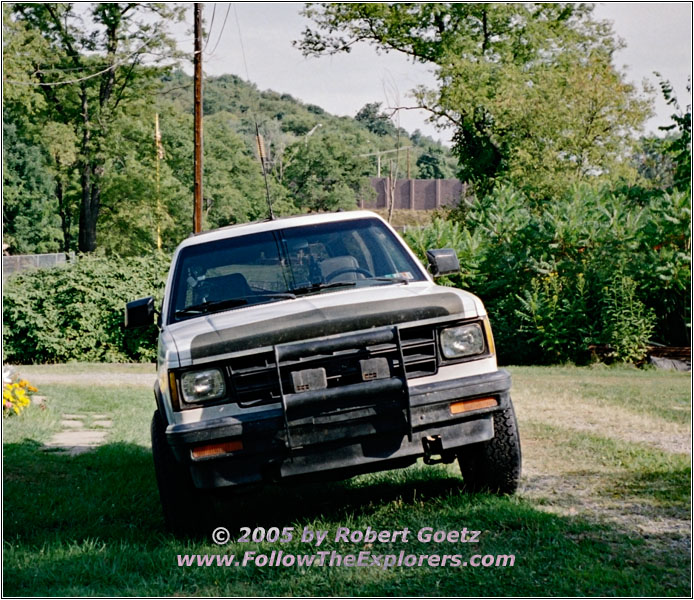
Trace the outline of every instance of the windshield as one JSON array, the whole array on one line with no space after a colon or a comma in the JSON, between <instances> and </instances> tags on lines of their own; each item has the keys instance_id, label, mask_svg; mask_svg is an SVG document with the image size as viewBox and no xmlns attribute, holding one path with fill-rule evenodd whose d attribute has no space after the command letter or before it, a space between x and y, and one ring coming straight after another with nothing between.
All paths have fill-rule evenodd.
<instances>
[{"instance_id":1,"label":"windshield","mask_svg":"<svg viewBox=\"0 0 694 600\"><path fill-rule=\"evenodd\" d=\"M289 228L228 238L186 247L179 254L174 276L174 284L168 321L173 322L207 313L236 308L247 305L293 299L302 295L325 293L351 287L398 284L425 280L424 274L388 228L378 220L366 218L339 222Z\"/></svg>"}]
</instances>

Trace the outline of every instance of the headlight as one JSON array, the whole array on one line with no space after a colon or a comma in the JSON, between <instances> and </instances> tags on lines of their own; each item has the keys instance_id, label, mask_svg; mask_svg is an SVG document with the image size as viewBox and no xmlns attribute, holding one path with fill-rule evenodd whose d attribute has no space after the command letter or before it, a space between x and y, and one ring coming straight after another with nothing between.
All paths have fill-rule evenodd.
<instances>
[{"instance_id":1,"label":"headlight","mask_svg":"<svg viewBox=\"0 0 694 600\"><path fill-rule=\"evenodd\" d=\"M219 369L206 369L208 370L187 372L182 375L181 380L181 387L184 401L188 403L197 403L212 400L223 397L226 391L224 377L222 373Z\"/></svg>"},{"instance_id":2,"label":"headlight","mask_svg":"<svg viewBox=\"0 0 694 600\"><path fill-rule=\"evenodd\" d=\"M440 339L443 356L447 359L453 359L482 354L485 349L485 343L482 328L480 323L474 323L443 329L440 333Z\"/></svg>"}]
</instances>

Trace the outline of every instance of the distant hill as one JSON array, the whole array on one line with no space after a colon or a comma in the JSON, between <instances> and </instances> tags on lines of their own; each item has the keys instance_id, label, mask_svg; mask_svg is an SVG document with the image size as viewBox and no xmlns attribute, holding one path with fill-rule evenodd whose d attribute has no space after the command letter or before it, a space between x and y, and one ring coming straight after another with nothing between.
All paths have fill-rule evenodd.
<instances>
[{"instance_id":1,"label":"distant hill","mask_svg":"<svg viewBox=\"0 0 694 600\"><path fill-rule=\"evenodd\" d=\"M301 102L289 94L269 90L261 91L253 84L234 75L205 78L203 96L203 108L205 118L225 113L232 128L255 151L255 124L256 120L263 136L271 159L296 141L316 135L331 133L351 142L353 152L362 155L392 150L409 146L409 172L411 177L427 179L456 177L456 162L448 148L417 130L411 134L402 128L398 129L382 112L378 103L368 104L357 113L356 118L332 115L319 106ZM162 95L172 101L180 111L193 114L192 77L178 71L167 77ZM393 160L398 159L398 177L405 177L408 172L408 150L381 155L381 175L387 175ZM376 176L378 167L377 154L367 157L373 168L371 175Z\"/></svg>"}]
</instances>

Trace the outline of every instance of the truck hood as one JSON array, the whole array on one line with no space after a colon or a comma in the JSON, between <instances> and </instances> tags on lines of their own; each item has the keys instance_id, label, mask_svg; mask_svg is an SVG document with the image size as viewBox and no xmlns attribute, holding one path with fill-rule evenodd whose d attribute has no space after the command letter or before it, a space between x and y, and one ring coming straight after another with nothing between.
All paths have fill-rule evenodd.
<instances>
[{"instance_id":1,"label":"truck hood","mask_svg":"<svg viewBox=\"0 0 694 600\"><path fill-rule=\"evenodd\" d=\"M485 312L481 301L470 293L454 288L438 286L427 281L405 285L399 284L335 291L265 304L250 306L202 316L168 326L165 332L171 335L177 349L179 366L186 366L196 362L226 354L259 348L265 348L278 344L401 323L448 316L470 317L483 316Z\"/></svg>"}]
</instances>

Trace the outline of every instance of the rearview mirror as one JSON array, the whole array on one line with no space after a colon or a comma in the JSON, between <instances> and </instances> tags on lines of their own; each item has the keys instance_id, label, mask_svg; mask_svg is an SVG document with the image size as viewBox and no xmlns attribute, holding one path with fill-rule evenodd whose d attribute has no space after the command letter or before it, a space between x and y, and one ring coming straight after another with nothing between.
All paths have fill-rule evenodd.
<instances>
[{"instance_id":1,"label":"rearview mirror","mask_svg":"<svg viewBox=\"0 0 694 600\"><path fill-rule=\"evenodd\" d=\"M148 297L132 301L126 304L125 315L125 328L130 329L148 326L154 322L154 297Z\"/></svg>"},{"instance_id":2,"label":"rearview mirror","mask_svg":"<svg viewBox=\"0 0 694 600\"><path fill-rule=\"evenodd\" d=\"M437 277L445 275L458 273L460 270L460 264L455 250L451 248L446 248L442 249L433 249L427 250L427 257L429 264L429 269L433 276Z\"/></svg>"}]
</instances>

